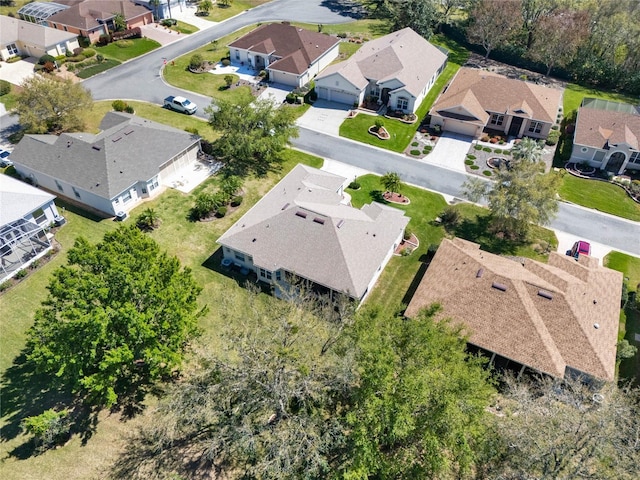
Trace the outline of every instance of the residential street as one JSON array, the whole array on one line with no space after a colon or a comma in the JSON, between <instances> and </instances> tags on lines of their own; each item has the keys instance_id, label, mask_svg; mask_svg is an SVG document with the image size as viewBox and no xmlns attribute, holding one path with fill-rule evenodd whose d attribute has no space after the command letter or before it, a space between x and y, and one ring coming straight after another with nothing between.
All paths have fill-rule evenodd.
<instances>
[{"instance_id":1,"label":"residential street","mask_svg":"<svg viewBox=\"0 0 640 480\"><path fill-rule=\"evenodd\" d=\"M314 24L348 22L352 19L322 5L334 6L340 2L326 0L275 0L236 17L112 69L83 82L96 100L115 99L141 100L160 104L167 95L176 93L177 89L164 83L159 73L165 59L169 61L199 47L208 42L226 35L244 26L259 22L283 20L306 21ZM467 179L467 174L413 160L401 155L307 129L300 128L300 137L293 141L294 146L310 153L366 169L381 174L391 170L399 173L403 181L438 192L459 197L461 184ZM614 249L640 256L640 223L628 221L579 207L562 203L557 219L551 224L552 228L607 245ZM187 97L199 105L198 116L205 117L203 108L211 103L210 98L187 92ZM2 128L10 127L13 120L4 115Z\"/></svg>"}]
</instances>

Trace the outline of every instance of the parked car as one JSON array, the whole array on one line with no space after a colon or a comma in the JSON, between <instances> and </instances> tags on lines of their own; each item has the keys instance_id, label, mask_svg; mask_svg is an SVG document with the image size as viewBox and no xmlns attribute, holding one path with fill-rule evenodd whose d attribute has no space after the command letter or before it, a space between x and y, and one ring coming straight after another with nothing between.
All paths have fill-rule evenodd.
<instances>
[{"instance_id":1,"label":"parked car","mask_svg":"<svg viewBox=\"0 0 640 480\"><path fill-rule=\"evenodd\" d=\"M13 162L8 158L11 152L8 151L0 148L0 168L8 167L13 165Z\"/></svg>"},{"instance_id":2,"label":"parked car","mask_svg":"<svg viewBox=\"0 0 640 480\"><path fill-rule=\"evenodd\" d=\"M571 256L577 259L581 255L585 255L589 256L591 252L590 251L590 245L588 242L580 240L581 241L576 241L573 245L571 249L566 252L566 255Z\"/></svg>"},{"instance_id":3,"label":"parked car","mask_svg":"<svg viewBox=\"0 0 640 480\"><path fill-rule=\"evenodd\" d=\"M178 96L170 96L164 99L164 107L180 112L188 114L194 114L197 110L197 105L184 97Z\"/></svg>"}]
</instances>

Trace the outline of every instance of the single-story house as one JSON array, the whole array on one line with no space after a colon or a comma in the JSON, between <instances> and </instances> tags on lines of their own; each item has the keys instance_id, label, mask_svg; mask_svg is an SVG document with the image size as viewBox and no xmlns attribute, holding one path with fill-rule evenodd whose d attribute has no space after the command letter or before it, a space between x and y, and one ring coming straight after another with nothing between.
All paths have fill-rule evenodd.
<instances>
[{"instance_id":1,"label":"single-story house","mask_svg":"<svg viewBox=\"0 0 640 480\"><path fill-rule=\"evenodd\" d=\"M69 5L64 5L58 2L43 2L33 1L35 2L30 2L22 6L17 13L19 18L28 22L34 23L46 26L46 19L58 12L69 8Z\"/></svg>"},{"instance_id":2,"label":"single-story house","mask_svg":"<svg viewBox=\"0 0 640 480\"><path fill-rule=\"evenodd\" d=\"M506 367L523 373L526 369L558 378L582 376L609 381L614 381L622 280L622 273L599 266L597 258L580 255L578 259L555 252L551 253L547 263L526 259L506 258L480 250L478 244L457 238L443 240L416 291L405 313L411 319L423 308L438 302L442 307L441 315L463 325L467 334L470 350L485 353L497 367Z\"/></svg>"},{"instance_id":3,"label":"single-story house","mask_svg":"<svg viewBox=\"0 0 640 480\"><path fill-rule=\"evenodd\" d=\"M162 0L156 3L152 0L133 0L137 5L141 5L152 11L156 19L172 18L173 16L172 12L181 12L187 8L187 0ZM195 1L189 0L190 4L196 3Z\"/></svg>"},{"instance_id":4,"label":"single-story house","mask_svg":"<svg viewBox=\"0 0 640 480\"><path fill-rule=\"evenodd\" d=\"M54 202L55 197L50 194L7 175L0 175L0 284L11 277L51 249L51 242L45 230L59 218L58 212Z\"/></svg>"},{"instance_id":5,"label":"single-story house","mask_svg":"<svg viewBox=\"0 0 640 480\"><path fill-rule=\"evenodd\" d=\"M339 55L339 39L320 33L293 26L286 22L263 25L259 27L229 44L231 60L234 64L245 64L256 70L264 70L268 72L270 81L294 87L302 87L311 81L315 76L332 62Z\"/></svg>"},{"instance_id":6,"label":"single-story house","mask_svg":"<svg viewBox=\"0 0 640 480\"><path fill-rule=\"evenodd\" d=\"M408 27L383 37L366 42L348 60L329 66L315 81L318 98L350 105L360 105L367 96L378 100L378 104L407 113L415 113L425 97L446 65L447 55Z\"/></svg>"},{"instance_id":7,"label":"single-story house","mask_svg":"<svg viewBox=\"0 0 640 480\"><path fill-rule=\"evenodd\" d=\"M519 138L525 136L540 139L546 139L552 127L557 121L563 93L558 89L550 88L521 80L508 78L493 72L464 67L459 71L437 100L430 111L432 127L439 126L444 131L479 137L484 129Z\"/></svg>"},{"instance_id":8,"label":"single-story house","mask_svg":"<svg viewBox=\"0 0 640 480\"><path fill-rule=\"evenodd\" d=\"M592 166L616 174L621 174L626 170L640 170L640 107L626 104L591 98L585 98L577 114L572 153L570 161L578 163L587 163Z\"/></svg>"},{"instance_id":9,"label":"single-story house","mask_svg":"<svg viewBox=\"0 0 640 480\"><path fill-rule=\"evenodd\" d=\"M274 286L276 295L293 279L311 282L314 287L328 294L341 293L361 302L371 290L385 266L402 240L405 228L410 219L400 210L374 202L357 209L350 205L350 197L342 191L347 180L337 175L299 164L216 241L222 246L223 256L226 262L255 272L259 280Z\"/></svg>"},{"instance_id":10,"label":"single-story house","mask_svg":"<svg viewBox=\"0 0 640 480\"><path fill-rule=\"evenodd\" d=\"M32 183L70 199L76 203L99 211L109 216L130 211L143 199L156 196L160 191L159 187L178 177L182 169L191 168L200 149L200 138L190 133L125 113L108 112L100 124L101 132L95 135L88 133L66 133L59 135L25 135L12 153L11 158L18 173Z\"/></svg>"},{"instance_id":11,"label":"single-story house","mask_svg":"<svg viewBox=\"0 0 640 480\"><path fill-rule=\"evenodd\" d=\"M121 14L125 21L128 28L134 28L153 23L153 13L143 6L137 5L130 0L85 0L81 1L73 0L57 0L63 4L68 4L69 8L60 11L50 16L46 20L47 25L53 28L66 31L89 38L90 42L97 42L100 36L114 29L114 19L116 14Z\"/></svg>"},{"instance_id":12,"label":"single-story house","mask_svg":"<svg viewBox=\"0 0 640 480\"><path fill-rule=\"evenodd\" d=\"M0 59L4 61L14 56L21 55L40 57L46 54L54 56L63 55L67 52L79 47L77 35L67 32L57 30L41 25L2 15L0 19Z\"/></svg>"}]
</instances>

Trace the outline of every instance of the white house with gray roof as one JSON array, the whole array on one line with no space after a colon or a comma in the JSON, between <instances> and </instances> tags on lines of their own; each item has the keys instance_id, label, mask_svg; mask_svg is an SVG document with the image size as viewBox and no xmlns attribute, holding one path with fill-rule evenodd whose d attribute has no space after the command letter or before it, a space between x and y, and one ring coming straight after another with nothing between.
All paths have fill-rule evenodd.
<instances>
[{"instance_id":1,"label":"white house with gray roof","mask_svg":"<svg viewBox=\"0 0 640 480\"><path fill-rule=\"evenodd\" d=\"M193 168L200 148L200 137L184 131L125 113L108 112L100 124L101 132L96 135L88 133L66 133L59 135L25 135L12 153L11 157L17 171L22 177L28 179L34 184L68 198L77 203L111 216L119 212L128 212L143 199L153 197L160 193L160 188L179 176L181 171Z\"/></svg>"},{"instance_id":2,"label":"white house with gray roof","mask_svg":"<svg viewBox=\"0 0 640 480\"><path fill-rule=\"evenodd\" d=\"M54 196L7 175L0 175L0 283L14 275L51 249L51 243L45 231L58 217L58 212L54 202Z\"/></svg>"},{"instance_id":3,"label":"white house with gray roof","mask_svg":"<svg viewBox=\"0 0 640 480\"><path fill-rule=\"evenodd\" d=\"M350 198L343 190L346 178L299 164L216 241L222 246L225 262L254 271L259 280L278 287L285 285L290 278L306 279L329 293L340 292L361 302L371 290L385 266L402 240L405 228L410 219L401 210L374 202L357 209L350 205Z\"/></svg>"},{"instance_id":4,"label":"white house with gray roof","mask_svg":"<svg viewBox=\"0 0 640 480\"><path fill-rule=\"evenodd\" d=\"M0 60L5 61L10 58L20 55L39 57L48 54L56 57L79 47L77 34L52 28L11 17L0 15Z\"/></svg>"},{"instance_id":5,"label":"white house with gray roof","mask_svg":"<svg viewBox=\"0 0 640 480\"><path fill-rule=\"evenodd\" d=\"M360 105L367 95L378 100L379 104L406 113L415 113L425 97L446 65L447 55L408 27L380 38L366 42L346 61L329 66L315 81L318 97L330 101L352 105Z\"/></svg>"}]
</instances>

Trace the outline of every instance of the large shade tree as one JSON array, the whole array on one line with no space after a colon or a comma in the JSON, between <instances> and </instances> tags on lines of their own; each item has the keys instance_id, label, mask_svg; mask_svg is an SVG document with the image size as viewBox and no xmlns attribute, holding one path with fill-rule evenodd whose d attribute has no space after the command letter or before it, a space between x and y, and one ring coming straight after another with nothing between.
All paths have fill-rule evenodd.
<instances>
[{"instance_id":1,"label":"large shade tree","mask_svg":"<svg viewBox=\"0 0 640 480\"><path fill-rule=\"evenodd\" d=\"M48 286L49 295L35 314L35 322L28 334L28 356L36 365L39 371L50 374L52 379L69 388L87 403L101 407L139 405L149 387L160 379L168 377L180 364L187 344L197 331L197 320L202 311L198 309L197 297L201 290L195 282L189 269L180 267L179 260L162 252L156 242L133 226L106 233L102 242L94 245L80 236L68 253L68 265L56 269Z\"/></svg>"},{"instance_id":2,"label":"large shade tree","mask_svg":"<svg viewBox=\"0 0 640 480\"><path fill-rule=\"evenodd\" d=\"M221 133L221 137L215 142L214 147L216 153L224 163L224 169L227 173L243 176L249 173L264 174L282 161L282 154L289 143L289 138L297 136L297 130L292 109L278 108L270 99L256 100L251 97L243 97L239 102L220 100L205 109L210 118L210 123L214 129Z\"/></svg>"},{"instance_id":3,"label":"large shade tree","mask_svg":"<svg viewBox=\"0 0 640 480\"><path fill-rule=\"evenodd\" d=\"M480 0L476 5L470 14L471 22L467 30L467 35L470 42L480 44L485 50L485 58L488 58L493 49L497 47L504 46L509 39L514 36L519 26L520 7L518 2L508 1L504 2L492 0Z\"/></svg>"},{"instance_id":4,"label":"large shade tree","mask_svg":"<svg viewBox=\"0 0 640 480\"><path fill-rule=\"evenodd\" d=\"M91 111L93 103L90 92L80 84L75 84L68 80L59 80L48 76L36 75L25 80L21 85L22 90L17 99L16 109L20 119L20 124L25 128L25 132L34 134L71 132L83 130L84 126L84 116Z\"/></svg>"}]
</instances>

